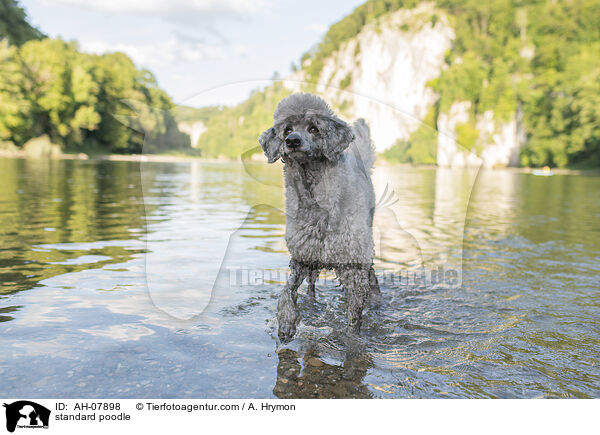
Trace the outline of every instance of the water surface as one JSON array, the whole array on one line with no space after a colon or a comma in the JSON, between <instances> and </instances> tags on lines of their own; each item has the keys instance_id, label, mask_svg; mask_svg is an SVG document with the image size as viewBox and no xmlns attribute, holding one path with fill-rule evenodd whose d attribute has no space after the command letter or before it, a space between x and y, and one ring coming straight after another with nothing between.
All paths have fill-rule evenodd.
<instances>
[{"instance_id":1,"label":"water surface","mask_svg":"<svg viewBox=\"0 0 600 435\"><path fill-rule=\"evenodd\" d=\"M457 171L379 166L373 175L380 206L376 212L376 267L382 283L382 301L369 307L360 338L344 335L343 295L331 273L321 274L315 302L307 298L303 284L299 298L303 319L295 340L283 347L276 340L275 308L289 259L283 240L285 222L280 167L229 163L155 163L0 159L0 381L5 397L157 398L320 397L600 397L600 259L600 176L562 175L539 177L513 171ZM456 281L431 284L423 270L456 271Z\"/></svg>"}]
</instances>

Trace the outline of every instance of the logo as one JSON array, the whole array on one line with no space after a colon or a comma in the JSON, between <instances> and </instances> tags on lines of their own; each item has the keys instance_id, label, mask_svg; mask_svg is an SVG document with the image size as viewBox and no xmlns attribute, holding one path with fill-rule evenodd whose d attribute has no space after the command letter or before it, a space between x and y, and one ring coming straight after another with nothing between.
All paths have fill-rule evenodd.
<instances>
[{"instance_id":1,"label":"logo","mask_svg":"<svg viewBox=\"0 0 600 435\"><path fill-rule=\"evenodd\" d=\"M9 432L14 432L16 428L48 428L50 415L51 411L48 409L34 402L22 400L3 405L6 409L6 427Z\"/></svg>"}]
</instances>

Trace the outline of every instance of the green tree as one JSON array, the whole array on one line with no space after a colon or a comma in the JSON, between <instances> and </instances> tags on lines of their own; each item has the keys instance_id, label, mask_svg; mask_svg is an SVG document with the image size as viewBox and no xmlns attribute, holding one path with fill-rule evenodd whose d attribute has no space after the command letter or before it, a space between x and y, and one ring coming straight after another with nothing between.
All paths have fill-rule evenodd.
<instances>
[{"instance_id":1,"label":"green tree","mask_svg":"<svg viewBox=\"0 0 600 435\"><path fill-rule=\"evenodd\" d=\"M40 39L46 36L43 33L29 24L26 19L26 14L23 8L19 7L15 0L0 0L0 39L5 36L11 44L20 45L31 39Z\"/></svg>"},{"instance_id":2,"label":"green tree","mask_svg":"<svg viewBox=\"0 0 600 435\"><path fill-rule=\"evenodd\" d=\"M0 68L0 139L9 140L20 146L30 139L45 134L54 142L68 149L81 151L98 150L117 152L141 152L145 138L147 143L152 145L143 151L154 152L190 148L189 137L179 132L171 112L173 105L166 93L159 88L154 77L149 71L137 69L129 58L120 52L99 56L79 52L75 43L68 43L61 40L47 38L40 40L31 40L19 47L8 45L6 41L0 43L0 58L3 62ZM123 125L114 115L125 115L137 118L138 126ZM137 113L126 101L138 102L144 109Z\"/></svg>"},{"instance_id":3,"label":"green tree","mask_svg":"<svg viewBox=\"0 0 600 435\"><path fill-rule=\"evenodd\" d=\"M389 149L383 153L384 158L390 161L399 163L426 164L436 164L438 134L434 124L435 116L435 108L431 108L424 120L424 121L410 136L407 140L399 140Z\"/></svg>"}]
</instances>

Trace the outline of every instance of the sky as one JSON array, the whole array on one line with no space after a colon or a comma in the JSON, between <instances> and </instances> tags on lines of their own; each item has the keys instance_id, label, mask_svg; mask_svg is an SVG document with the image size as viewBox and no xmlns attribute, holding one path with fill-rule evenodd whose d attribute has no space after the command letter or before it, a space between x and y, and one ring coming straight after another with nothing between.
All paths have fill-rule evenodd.
<instances>
[{"instance_id":1,"label":"sky","mask_svg":"<svg viewBox=\"0 0 600 435\"><path fill-rule=\"evenodd\" d=\"M319 42L329 26L347 15L365 0L290 1L256 0L20 0L27 13L29 21L49 36L78 41L81 51L96 53L122 51L129 55L139 68L146 68L153 72L161 88L165 89L175 103L196 106L213 105L233 105L244 100L252 89L265 84L277 71L282 78L290 74L292 61L298 64L302 54Z\"/></svg>"}]
</instances>

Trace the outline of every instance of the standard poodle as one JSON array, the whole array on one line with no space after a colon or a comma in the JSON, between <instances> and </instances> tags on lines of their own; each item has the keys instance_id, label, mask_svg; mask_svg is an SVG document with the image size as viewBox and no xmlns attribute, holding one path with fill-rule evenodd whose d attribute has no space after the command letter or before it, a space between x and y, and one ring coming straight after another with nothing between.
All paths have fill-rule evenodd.
<instances>
[{"instance_id":1,"label":"standard poodle","mask_svg":"<svg viewBox=\"0 0 600 435\"><path fill-rule=\"evenodd\" d=\"M364 120L360 119L351 125L338 118L322 99L311 94L301 93L288 96L279 103L274 114L274 125L261 134L259 141L270 164L279 159L283 160L286 198L286 225L285 240L291 256L289 277L279 299L277 313L279 338L283 343L292 340L300 317L297 305L297 289L307 277L309 296L314 297L316 280L321 269L333 269L344 287L348 327L353 332L359 332L363 312L370 295L379 294L379 286L372 266L374 251L372 224L375 206L375 198L371 177L375 154L371 143L369 129Z\"/></svg>"}]
</instances>

